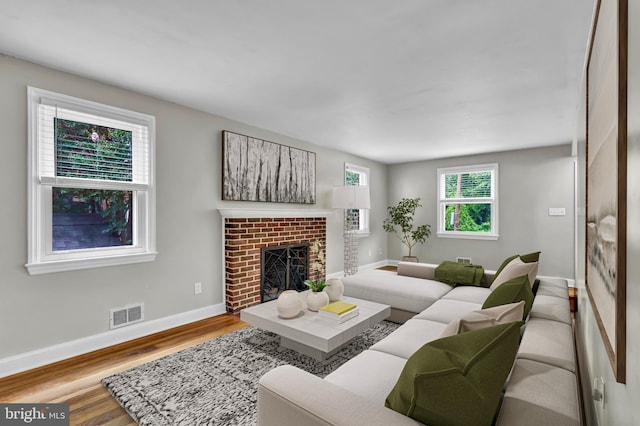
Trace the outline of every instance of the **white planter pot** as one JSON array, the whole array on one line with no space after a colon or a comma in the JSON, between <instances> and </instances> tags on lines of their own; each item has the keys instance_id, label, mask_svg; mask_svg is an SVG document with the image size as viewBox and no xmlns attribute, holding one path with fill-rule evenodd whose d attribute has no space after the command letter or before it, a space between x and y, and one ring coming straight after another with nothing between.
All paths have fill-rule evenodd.
<instances>
[{"instance_id":1,"label":"white planter pot","mask_svg":"<svg viewBox=\"0 0 640 426\"><path fill-rule=\"evenodd\" d=\"M307 307L310 311L314 311L314 312L318 311L321 307L326 306L329 302L329 297L327 293L323 292L308 292L306 300Z\"/></svg>"},{"instance_id":2,"label":"white planter pot","mask_svg":"<svg viewBox=\"0 0 640 426\"><path fill-rule=\"evenodd\" d=\"M344 284L340 279L336 278L332 278L327 280L327 285L323 291L327 293L329 297L329 302L334 302L340 300L344 293Z\"/></svg>"},{"instance_id":3,"label":"white planter pot","mask_svg":"<svg viewBox=\"0 0 640 426\"><path fill-rule=\"evenodd\" d=\"M297 291L293 290L284 290L280 295L277 300L277 310L280 317L285 318L292 318L296 316L300 312L302 305L301 297Z\"/></svg>"}]
</instances>

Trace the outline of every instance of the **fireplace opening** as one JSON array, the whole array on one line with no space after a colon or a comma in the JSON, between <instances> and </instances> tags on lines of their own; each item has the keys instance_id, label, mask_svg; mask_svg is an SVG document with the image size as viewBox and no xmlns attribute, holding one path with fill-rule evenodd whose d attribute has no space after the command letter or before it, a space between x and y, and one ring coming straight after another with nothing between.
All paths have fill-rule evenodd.
<instances>
[{"instance_id":1,"label":"fireplace opening","mask_svg":"<svg viewBox=\"0 0 640 426\"><path fill-rule=\"evenodd\" d=\"M261 303L276 299L283 291L288 290L304 291L308 288L304 282L308 278L309 250L309 243L304 244L284 245L261 248L261 277L260 281L261 295Z\"/></svg>"}]
</instances>

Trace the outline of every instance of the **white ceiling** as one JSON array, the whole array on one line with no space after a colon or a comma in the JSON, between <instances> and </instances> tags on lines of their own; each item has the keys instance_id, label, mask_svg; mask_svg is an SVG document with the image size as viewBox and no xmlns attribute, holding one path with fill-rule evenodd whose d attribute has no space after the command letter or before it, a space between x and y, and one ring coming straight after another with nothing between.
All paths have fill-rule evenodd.
<instances>
[{"instance_id":1,"label":"white ceiling","mask_svg":"<svg viewBox=\"0 0 640 426\"><path fill-rule=\"evenodd\" d=\"M0 0L0 52L226 117L323 146L348 152L385 163L393 163L568 143L572 140L578 94L594 0L180 0Z\"/></svg>"}]
</instances>

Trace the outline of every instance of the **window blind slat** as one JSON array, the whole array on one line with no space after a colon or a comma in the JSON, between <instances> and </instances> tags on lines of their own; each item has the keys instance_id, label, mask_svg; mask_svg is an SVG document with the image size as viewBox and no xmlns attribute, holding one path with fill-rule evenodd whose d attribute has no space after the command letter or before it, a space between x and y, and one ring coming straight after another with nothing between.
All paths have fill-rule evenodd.
<instances>
[{"instance_id":1,"label":"window blind slat","mask_svg":"<svg viewBox=\"0 0 640 426\"><path fill-rule=\"evenodd\" d=\"M149 127L138 124L66 109L58 106L41 103L38 108L40 117L38 131L42 142L39 153L39 162L40 176L49 178L60 177L78 177L101 180L112 180L118 182L129 182L146 185L150 184L150 170L147 166L150 158Z\"/></svg>"},{"instance_id":2,"label":"window blind slat","mask_svg":"<svg viewBox=\"0 0 640 426\"><path fill-rule=\"evenodd\" d=\"M440 198L449 200L454 199L462 200L471 198L480 199L488 199L493 198L493 171L478 171L471 173L449 173L441 175L440 190Z\"/></svg>"}]
</instances>

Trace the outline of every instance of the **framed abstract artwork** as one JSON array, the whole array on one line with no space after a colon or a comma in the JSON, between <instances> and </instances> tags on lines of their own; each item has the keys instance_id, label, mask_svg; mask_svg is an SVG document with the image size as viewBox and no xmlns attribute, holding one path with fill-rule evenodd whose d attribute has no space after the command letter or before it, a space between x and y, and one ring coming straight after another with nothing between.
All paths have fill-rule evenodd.
<instances>
[{"instance_id":1,"label":"framed abstract artwork","mask_svg":"<svg viewBox=\"0 0 640 426\"><path fill-rule=\"evenodd\" d=\"M626 373L626 241L627 159L627 0L598 0L587 64L586 171L586 253L585 272L587 292L617 381L624 384Z\"/></svg>"},{"instance_id":2,"label":"framed abstract artwork","mask_svg":"<svg viewBox=\"0 0 640 426\"><path fill-rule=\"evenodd\" d=\"M223 130L222 135L223 154L222 177L222 200L314 204L316 200L316 153L291 147Z\"/></svg>"}]
</instances>

